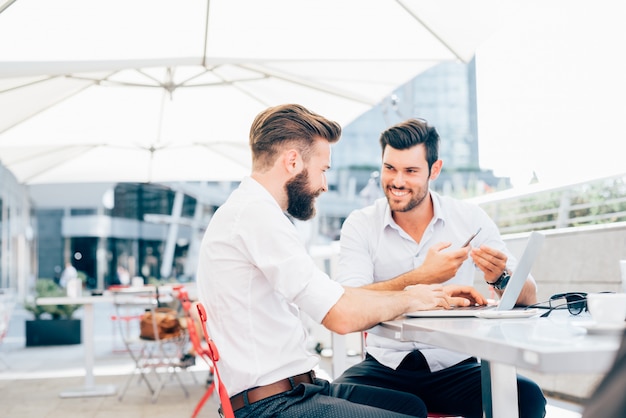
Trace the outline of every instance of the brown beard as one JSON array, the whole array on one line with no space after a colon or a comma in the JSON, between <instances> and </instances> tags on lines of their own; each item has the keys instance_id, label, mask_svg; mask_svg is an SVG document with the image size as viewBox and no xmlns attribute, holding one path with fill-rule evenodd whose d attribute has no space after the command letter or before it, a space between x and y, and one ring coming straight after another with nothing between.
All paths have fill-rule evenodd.
<instances>
[{"instance_id":1,"label":"brown beard","mask_svg":"<svg viewBox=\"0 0 626 418\"><path fill-rule=\"evenodd\" d=\"M285 189L287 193L288 203L287 212L296 219L303 220L308 220L315 216L316 211L315 206L315 199L320 195L321 191L314 192L310 190L309 178L307 169L303 171L294 177L285 184Z\"/></svg>"}]
</instances>

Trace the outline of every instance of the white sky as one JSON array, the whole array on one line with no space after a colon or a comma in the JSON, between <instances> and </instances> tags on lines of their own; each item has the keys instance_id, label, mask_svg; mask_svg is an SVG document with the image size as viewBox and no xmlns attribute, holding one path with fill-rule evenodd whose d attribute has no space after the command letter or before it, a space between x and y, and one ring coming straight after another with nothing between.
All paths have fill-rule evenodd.
<instances>
[{"instance_id":1,"label":"white sky","mask_svg":"<svg viewBox=\"0 0 626 418\"><path fill-rule=\"evenodd\" d=\"M515 23L501 29L477 50L477 84L480 158L481 168L494 170L495 175L511 177L514 186L524 186L532 177L533 170L543 184L560 184L587 180L626 172L626 153L623 149L626 133L626 2L619 0L582 1L543 0L532 10L520 11Z\"/></svg>"}]
</instances>

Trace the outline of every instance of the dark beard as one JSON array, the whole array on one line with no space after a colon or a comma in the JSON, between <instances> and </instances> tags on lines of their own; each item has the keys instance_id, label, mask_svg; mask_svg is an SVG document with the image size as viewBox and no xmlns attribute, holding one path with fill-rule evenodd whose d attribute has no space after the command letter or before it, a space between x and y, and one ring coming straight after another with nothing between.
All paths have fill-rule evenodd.
<instances>
[{"instance_id":1,"label":"dark beard","mask_svg":"<svg viewBox=\"0 0 626 418\"><path fill-rule=\"evenodd\" d=\"M404 207L394 208L390 208L395 212L407 212L422 204L428 195L428 191L420 195L415 196L409 200L409 201ZM386 188L385 193L389 205L392 206L391 202L394 197L390 190Z\"/></svg>"},{"instance_id":2,"label":"dark beard","mask_svg":"<svg viewBox=\"0 0 626 418\"><path fill-rule=\"evenodd\" d=\"M297 219L305 221L311 219L316 213L315 204L314 206L315 200L321 191L313 192L310 189L308 171L304 170L302 172L290 180L285 185L285 189L287 193L288 203L287 212L292 216Z\"/></svg>"}]
</instances>

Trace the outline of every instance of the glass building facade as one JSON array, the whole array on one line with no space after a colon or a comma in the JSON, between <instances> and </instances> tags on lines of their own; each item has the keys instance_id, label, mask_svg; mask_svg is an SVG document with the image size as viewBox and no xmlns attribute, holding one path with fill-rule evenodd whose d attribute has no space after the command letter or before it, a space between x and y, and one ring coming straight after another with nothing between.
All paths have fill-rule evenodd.
<instances>
[{"instance_id":1,"label":"glass building facade","mask_svg":"<svg viewBox=\"0 0 626 418\"><path fill-rule=\"evenodd\" d=\"M188 280L193 273L185 263L194 231L202 228L194 228L191 221L195 217L198 205L196 199L184 193L179 193L166 185L150 184L120 183L100 191L77 207L71 202L64 203L60 200L50 201L40 196L40 189L54 187L56 195L80 193L82 188L94 187L94 185L49 185L31 186L31 193L39 198L40 205L37 209L39 249L38 253L39 277L58 279L64 264L70 261L78 271L84 274L87 288L103 288L117 284L127 284L130 278L140 276L147 282L158 279Z\"/></svg>"}]
</instances>

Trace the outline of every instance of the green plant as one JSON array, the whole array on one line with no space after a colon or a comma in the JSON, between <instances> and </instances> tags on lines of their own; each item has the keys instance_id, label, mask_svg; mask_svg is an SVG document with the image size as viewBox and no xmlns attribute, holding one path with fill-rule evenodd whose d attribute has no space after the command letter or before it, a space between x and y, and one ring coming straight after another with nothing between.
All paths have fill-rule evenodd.
<instances>
[{"instance_id":1,"label":"green plant","mask_svg":"<svg viewBox=\"0 0 626 418\"><path fill-rule=\"evenodd\" d=\"M37 305L36 301L25 303L24 308L32 313L35 317L35 319L43 319L46 313L54 319L71 319L74 313L81 305L70 305L66 304L60 305ZM36 293L36 298L45 297L62 297L66 295L65 291L54 282L53 280L45 278L41 278L37 280L35 287Z\"/></svg>"}]
</instances>

